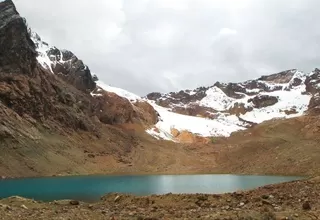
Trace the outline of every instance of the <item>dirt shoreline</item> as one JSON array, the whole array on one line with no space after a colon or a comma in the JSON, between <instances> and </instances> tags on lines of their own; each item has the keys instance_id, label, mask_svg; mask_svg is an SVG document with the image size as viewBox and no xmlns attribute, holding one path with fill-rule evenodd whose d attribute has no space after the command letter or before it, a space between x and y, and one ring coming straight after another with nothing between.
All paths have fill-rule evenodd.
<instances>
[{"instance_id":1,"label":"dirt shoreline","mask_svg":"<svg viewBox=\"0 0 320 220\"><path fill-rule=\"evenodd\" d=\"M43 202L26 199L19 197L12 197L0 200L0 219L8 220L19 219L115 219L203 219L271 219L319 219L320 213L320 176L316 177L310 177L304 180L299 180L276 184L268 185L251 190L220 194L173 194L142 196L135 196L127 194L121 194L111 193L101 198L101 201L93 203L88 203L77 201L63 200L51 202Z\"/></svg>"},{"instance_id":2,"label":"dirt shoreline","mask_svg":"<svg viewBox=\"0 0 320 220\"><path fill-rule=\"evenodd\" d=\"M147 176L168 175L218 175L227 175L248 176L287 176L307 178L311 178L313 176L308 175L298 174L288 174L274 173L276 174L268 173L264 174L258 173L236 173L208 172L186 172L182 173L168 172L151 172L153 173L147 172L112 172L108 173L100 173L78 174L74 174L52 175L46 175L22 176L16 177L4 176L0 177L0 182L1 180L12 179L20 179L35 178L39 178L60 177L68 177L95 176Z\"/></svg>"}]
</instances>

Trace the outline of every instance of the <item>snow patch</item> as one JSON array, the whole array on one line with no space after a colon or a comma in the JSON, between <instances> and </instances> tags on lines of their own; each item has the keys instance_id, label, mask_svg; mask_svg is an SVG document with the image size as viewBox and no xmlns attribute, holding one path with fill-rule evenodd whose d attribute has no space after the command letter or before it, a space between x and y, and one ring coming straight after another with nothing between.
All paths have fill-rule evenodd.
<instances>
[{"instance_id":1,"label":"snow patch","mask_svg":"<svg viewBox=\"0 0 320 220\"><path fill-rule=\"evenodd\" d=\"M279 117L288 118L300 116L304 114L308 107L308 105L312 96L310 95L301 95L302 92L305 88L302 86L299 90L295 90L287 91L283 90L279 91L260 93L263 95L267 95L274 96L278 97L278 102L271 106L265 107L260 109L256 108L252 111L240 116L243 119L251 122L260 123L264 121ZM297 113L288 115L285 112L285 110L291 110L294 109L298 112Z\"/></svg>"},{"instance_id":2,"label":"snow patch","mask_svg":"<svg viewBox=\"0 0 320 220\"><path fill-rule=\"evenodd\" d=\"M211 88L209 88L206 92L206 97L205 97L201 100L199 104L200 106L209 107L214 109L218 111L222 111L227 110L234 100L234 99L229 97L219 88L215 86Z\"/></svg>"},{"instance_id":3,"label":"snow patch","mask_svg":"<svg viewBox=\"0 0 320 220\"><path fill-rule=\"evenodd\" d=\"M34 43L36 46L36 50L38 53L37 60L43 68L47 69L48 70L52 73L53 73L53 71L51 67L52 62L47 54L47 50L48 51L53 47L51 47L47 44L41 41L41 39L38 34L34 33L36 32L31 32L31 39Z\"/></svg>"},{"instance_id":4,"label":"snow patch","mask_svg":"<svg viewBox=\"0 0 320 220\"><path fill-rule=\"evenodd\" d=\"M96 82L97 86L101 87L102 89L106 91L115 93L116 94L121 97L125 98L132 102L135 102L143 99L139 96L133 93L132 93L120 88L110 86L99 80L99 81Z\"/></svg>"},{"instance_id":5,"label":"snow patch","mask_svg":"<svg viewBox=\"0 0 320 220\"><path fill-rule=\"evenodd\" d=\"M217 120L213 120L205 118L190 116L179 114L172 112L168 109L157 105L152 101L148 101L160 115L161 119L155 126L159 130L160 134L159 133L155 134L159 137L160 136L165 136L165 139L172 138L171 133L171 128L174 128L180 131L185 130L203 137L218 136L229 136L232 132L245 129L237 124L240 123L236 116L227 116L221 115ZM149 129L147 133L154 135Z\"/></svg>"},{"instance_id":6,"label":"snow patch","mask_svg":"<svg viewBox=\"0 0 320 220\"><path fill-rule=\"evenodd\" d=\"M147 133L159 140L159 139L166 140L174 141L174 139L172 135L166 131L160 129L156 127L157 128L153 128L146 130Z\"/></svg>"}]
</instances>

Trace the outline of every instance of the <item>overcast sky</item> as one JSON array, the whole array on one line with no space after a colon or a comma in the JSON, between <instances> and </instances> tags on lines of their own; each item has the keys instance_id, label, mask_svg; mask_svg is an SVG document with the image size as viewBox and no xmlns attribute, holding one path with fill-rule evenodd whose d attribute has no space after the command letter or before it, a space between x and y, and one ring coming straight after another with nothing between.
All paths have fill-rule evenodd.
<instances>
[{"instance_id":1,"label":"overcast sky","mask_svg":"<svg viewBox=\"0 0 320 220\"><path fill-rule=\"evenodd\" d=\"M166 92L212 85L215 81L230 82L235 82L258 77L264 74L269 74L288 69L296 68L306 71L310 71L316 67L320 67L320 0L314 0L133 0L14 0L20 14L26 18L30 26L47 42L60 48L64 48L72 51L89 66L92 72L97 74L100 79L108 84L126 89L143 96L152 91Z\"/></svg>"}]
</instances>

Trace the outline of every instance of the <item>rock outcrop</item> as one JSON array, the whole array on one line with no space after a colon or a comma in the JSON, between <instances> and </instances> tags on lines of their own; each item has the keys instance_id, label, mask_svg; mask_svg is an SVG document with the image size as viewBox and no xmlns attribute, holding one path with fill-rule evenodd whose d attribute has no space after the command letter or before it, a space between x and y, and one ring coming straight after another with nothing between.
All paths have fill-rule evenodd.
<instances>
[{"instance_id":1,"label":"rock outcrop","mask_svg":"<svg viewBox=\"0 0 320 220\"><path fill-rule=\"evenodd\" d=\"M21 72L25 74L30 74L36 65L36 55L35 46L32 40L30 39L26 24L26 20L20 16L11 0L7 0L0 3L0 72L9 72L13 73Z\"/></svg>"},{"instance_id":2,"label":"rock outcrop","mask_svg":"<svg viewBox=\"0 0 320 220\"><path fill-rule=\"evenodd\" d=\"M43 66L45 68L49 70L60 77L68 83L72 85L78 89L85 92L89 92L96 88L96 84L88 66L84 64L82 60L78 59L71 51L65 50L61 50L55 47L50 47L47 43L42 41L40 37L37 33L31 32L31 38L35 44L40 57L40 62Z\"/></svg>"},{"instance_id":3,"label":"rock outcrop","mask_svg":"<svg viewBox=\"0 0 320 220\"><path fill-rule=\"evenodd\" d=\"M13 110L21 116L27 115L42 123L48 124L51 128L55 127L79 130L94 131L95 127L90 118L92 111L92 99L89 93L85 93L78 90L67 82L62 81L58 76L48 72L39 65L37 61L37 57L36 46L30 37L30 32L27 27L25 19L20 16L11 0L6 0L0 4L0 43L1 47L0 51L0 100L4 105ZM88 85L85 89L92 89Z\"/></svg>"},{"instance_id":4,"label":"rock outcrop","mask_svg":"<svg viewBox=\"0 0 320 220\"><path fill-rule=\"evenodd\" d=\"M199 143L206 144L210 143L210 138L206 137L204 137L194 134L189 131L185 130L180 131L176 129L172 128L174 129L171 129L171 133L173 136L175 141L179 142L180 143L190 144L193 143Z\"/></svg>"},{"instance_id":5,"label":"rock outcrop","mask_svg":"<svg viewBox=\"0 0 320 220\"><path fill-rule=\"evenodd\" d=\"M306 82L306 91L312 94L313 95L310 101L308 108L309 108L309 112L313 114L320 114L320 71L317 67L307 78L305 84Z\"/></svg>"},{"instance_id":6,"label":"rock outcrop","mask_svg":"<svg viewBox=\"0 0 320 220\"><path fill-rule=\"evenodd\" d=\"M249 103L252 102L255 108L261 108L271 106L277 103L278 102L278 98L273 96L265 95L258 95L253 98L248 100Z\"/></svg>"}]
</instances>

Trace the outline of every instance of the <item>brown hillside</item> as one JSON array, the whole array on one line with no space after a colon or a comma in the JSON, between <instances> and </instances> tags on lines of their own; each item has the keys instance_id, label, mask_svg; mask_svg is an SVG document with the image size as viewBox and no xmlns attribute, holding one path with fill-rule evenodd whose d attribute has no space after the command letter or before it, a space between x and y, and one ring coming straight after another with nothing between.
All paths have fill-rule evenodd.
<instances>
[{"instance_id":1,"label":"brown hillside","mask_svg":"<svg viewBox=\"0 0 320 220\"><path fill-rule=\"evenodd\" d=\"M269 121L245 131L235 133L229 138L217 138L212 140L197 138L186 132L181 135L180 139L191 143L181 144L165 141L159 141L144 133L145 128L157 122L159 116L148 103L133 103L112 93L104 92L93 97L90 93L97 89L90 71L73 53L65 51L64 58L72 58L69 66L61 66L58 62L53 74L37 63L35 45L30 39L25 20L19 16L12 2L8 0L0 3L0 145L1 149L0 160L0 176L32 176L101 173L203 173L217 172L292 174L315 174L319 172L319 116L317 116L318 103L315 95L311 109L314 116L306 116L294 119ZM317 95L315 80L319 78L319 71L315 71L309 83L309 91ZM181 92L175 96L184 101L185 93ZM54 49L51 55L59 56L58 52ZM203 92L200 88L199 93L200 98ZM191 97L198 99L197 94ZM236 87L230 84L230 88Z\"/></svg>"},{"instance_id":2,"label":"brown hillside","mask_svg":"<svg viewBox=\"0 0 320 220\"><path fill-rule=\"evenodd\" d=\"M297 174L308 175L320 174L320 116L303 116L301 117L283 120L272 120L258 125L245 131L234 133L230 138L217 140L216 146L221 150L217 162L219 165L218 172L243 173L276 174L297 175Z\"/></svg>"}]
</instances>

